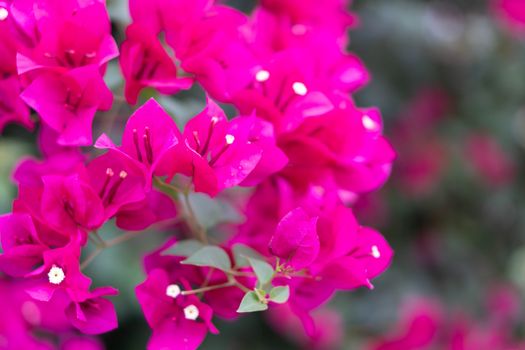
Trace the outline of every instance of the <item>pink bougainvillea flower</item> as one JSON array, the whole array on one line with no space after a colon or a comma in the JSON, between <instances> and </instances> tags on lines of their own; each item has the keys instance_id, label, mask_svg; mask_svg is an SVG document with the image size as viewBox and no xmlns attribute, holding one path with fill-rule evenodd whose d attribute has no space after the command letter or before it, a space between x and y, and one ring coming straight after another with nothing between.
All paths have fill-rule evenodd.
<instances>
[{"instance_id":1,"label":"pink bougainvillea flower","mask_svg":"<svg viewBox=\"0 0 525 350\"><path fill-rule=\"evenodd\" d=\"M17 57L18 74L23 74L40 68L51 68L64 71L69 69L93 64L102 67L110 60L118 56L118 48L115 41L111 36L111 31L109 17L104 2L100 1L86 2L71 0L60 4L53 2L44 2L35 7L34 14L39 35L37 45L33 48L25 48L20 51ZM12 17L21 22L24 20L17 17L19 13L15 12Z\"/></svg>"},{"instance_id":2,"label":"pink bougainvillea flower","mask_svg":"<svg viewBox=\"0 0 525 350\"><path fill-rule=\"evenodd\" d=\"M295 129L299 125L307 118L322 115L333 109L333 105L329 98L321 91L317 90L313 73L304 67L304 59L298 50L289 50L273 55L268 63L253 69L250 73L252 80L246 88L238 92L232 97L232 101L243 114L249 114L255 110L257 116L271 122L278 134Z\"/></svg>"},{"instance_id":3,"label":"pink bougainvillea flower","mask_svg":"<svg viewBox=\"0 0 525 350\"><path fill-rule=\"evenodd\" d=\"M44 301L49 301L57 290L61 290L66 292L72 301L83 301L87 295L91 280L82 274L79 267L80 251L80 246L75 237L71 242L64 247L48 250L44 254L44 264L25 276L32 279L31 284L26 290L31 297L37 300Z\"/></svg>"},{"instance_id":4,"label":"pink bougainvillea flower","mask_svg":"<svg viewBox=\"0 0 525 350\"><path fill-rule=\"evenodd\" d=\"M242 186L252 186L258 184L273 174L278 172L284 168L288 161L287 157L281 149L277 147L273 126L267 122L254 116L245 117L241 116L231 120L231 129L234 130L235 128L242 129L246 128L250 130L248 138L250 143L259 147L262 151L261 158L256 166L240 184Z\"/></svg>"},{"instance_id":5,"label":"pink bougainvillea flower","mask_svg":"<svg viewBox=\"0 0 525 350\"><path fill-rule=\"evenodd\" d=\"M113 304L102 296L117 295L118 291L110 287L101 287L90 292L86 295L71 303L65 310L66 316L73 326L85 334L99 334L111 331L118 327L116 311Z\"/></svg>"},{"instance_id":6,"label":"pink bougainvillea flower","mask_svg":"<svg viewBox=\"0 0 525 350\"><path fill-rule=\"evenodd\" d=\"M190 120L186 125L182 136L184 140L171 154L172 174L181 173L187 176L191 176L196 191L206 193L213 197L222 189L238 185L253 171L259 162L263 152L260 146L250 141L251 125L234 121L229 122L220 107L211 100L208 100L207 107L199 114Z\"/></svg>"},{"instance_id":7,"label":"pink bougainvillea flower","mask_svg":"<svg viewBox=\"0 0 525 350\"><path fill-rule=\"evenodd\" d=\"M41 200L41 212L46 221L49 225L57 230L73 234L80 230L94 230L101 226L105 218L102 202L97 194L90 185L82 180L79 175L64 176L56 175L49 175L42 178L44 185Z\"/></svg>"},{"instance_id":8,"label":"pink bougainvillea flower","mask_svg":"<svg viewBox=\"0 0 525 350\"><path fill-rule=\"evenodd\" d=\"M488 134L479 133L471 135L467 138L464 152L466 160L470 163L477 176L490 186L500 186L511 183L515 177L516 167L512 159L504 150L499 142Z\"/></svg>"},{"instance_id":9,"label":"pink bougainvillea flower","mask_svg":"<svg viewBox=\"0 0 525 350\"><path fill-rule=\"evenodd\" d=\"M41 242L39 238L30 215L23 213L13 213L0 216L0 230L3 253L0 257L0 269L5 273L14 276L22 276L30 272L43 261L43 253L49 248Z\"/></svg>"},{"instance_id":10,"label":"pink bougainvillea flower","mask_svg":"<svg viewBox=\"0 0 525 350\"><path fill-rule=\"evenodd\" d=\"M308 118L294 131L280 136L277 143L289 158L289 165L284 169L283 174L289 181L297 186L304 186L310 183L321 182L323 178L330 178L341 189L357 193L369 192L381 186L389 177L395 154L391 146L382 135L382 126L381 117L377 109L360 110L354 107L349 100L343 99L337 108L322 117Z\"/></svg>"},{"instance_id":11,"label":"pink bougainvillea flower","mask_svg":"<svg viewBox=\"0 0 525 350\"><path fill-rule=\"evenodd\" d=\"M301 320L307 334L312 335L316 333L316 325L309 312L323 303L331 297L336 290L351 290L363 286L372 288L371 279L376 277L386 269L392 260L392 250L384 238L377 232L369 228L359 227L350 209L343 206L339 206L332 211L323 213L317 221L316 231L312 232L312 219L303 212L296 210L284 217L278 227L274 236L270 242L270 251L280 254L282 249L283 255L288 257L278 261L277 269L283 273L287 278L279 278L277 284L288 284L292 290L289 301L291 309ZM300 232L288 226L294 221ZM296 237L306 237L304 246ZM296 256L301 257L299 265L294 265Z\"/></svg>"},{"instance_id":12,"label":"pink bougainvillea flower","mask_svg":"<svg viewBox=\"0 0 525 350\"><path fill-rule=\"evenodd\" d=\"M120 65L126 82L125 91L125 95L128 102L132 104L136 103L140 91L145 87L151 87L165 94L173 94L181 90L190 88L192 84L192 79L188 78L179 78L174 60L168 54L154 34L149 32L148 28L137 24L131 24L126 31L127 38L121 45Z\"/></svg>"},{"instance_id":13,"label":"pink bougainvillea flower","mask_svg":"<svg viewBox=\"0 0 525 350\"><path fill-rule=\"evenodd\" d=\"M251 49L256 52L256 56L264 61L274 59L275 54L281 52L286 54L292 60L295 56L301 59L294 62L300 65L303 73L309 73L314 75L308 85L311 86L314 81L316 89L326 92L338 91L352 93L367 84L370 79L370 75L361 60L355 55L344 51L339 43L335 40L330 32L325 30L314 30L310 27L302 24L293 24L288 17L277 15L264 7L258 7L252 15L252 21L244 32ZM297 69L291 65L290 69ZM260 77L265 76L259 72Z\"/></svg>"},{"instance_id":14,"label":"pink bougainvillea flower","mask_svg":"<svg viewBox=\"0 0 525 350\"><path fill-rule=\"evenodd\" d=\"M119 147L115 146L108 136L104 134L97 140L95 146L99 148L109 148L122 153L143 167L146 177L151 182L151 175L168 175L171 165L165 163L166 154L171 150L179 143L180 133L174 121L155 100L149 99L145 104L135 111L128 121L125 127L122 139L122 145Z\"/></svg>"},{"instance_id":15,"label":"pink bougainvillea flower","mask_svg":"<svg viewBox=\"0 0 525 350\"><path fill-rule=\"evenodd\" d=\"M219 332L211 322L213 311L209 306L203 303L194 295L183 296L180 292L190 286L186 283L175 278L162 269L154 269L148 273L148 277L145 282L136 287L137 297L150 327L154 330L147 348L151 350L170 349L182 349L195 350L201 344L208 332L215 334Z\"/></svg>"},{"instance_id":16,"label":"pink bougainvillea flower","mask_svg":"<svg viewBox=\"0 0 525 350\"><path fill-rule=\"evenodd\" d=\"M272 255L283 259L283 263L287 264L297 270L299 270L310 265L318 256L320 248L319 237L316 231L317 217L310 218L301 208L297 208L289 213L280 221L274 234L269 244L269 248Z\"/></svg>"},{"instance_id":17,"label":"pink bougainvillea flower","mask_svg":"<svg viewBox=\"0 0 525 350\"><path fill-rule=\"evenodd\" d=\"M169 220L174 220L177 215L177 210L172 198L161 192L153 190L148 192L145 198L141 201L128 204L120 208L116 216L116 225L120 228L126 230L143 230L153 224Z\"/></svg>"},{"instance_id":18,"label":"pink bougainvillea flower","mask_svg":"<svg viewBox=\"0 0 525 350\"><path fill-rule=\"evenodd\" d=\"M218 100L225 101L231 97L231 93L244 84L246 79L246 70L253 65L253 58L246 46L240 39L240 27L246 20L246 16L233 8L217 4L211 0L184 1L178 0L174 1L154 0L156 1L132 0L130 4L130 11L134 22L149 30L154 36L163 30L167 42L174 51L175 56L181 63L181 67L203 85L208 93Z\"/></svg>"},{"instance_id":19,"label":"pink bougainvillea flower","mask_svg":"<svg viewBox=\"0 0 525 350\"><path fill-rule=\"evenodd\" d=\"M45 73L40 75L23 91L21 98L30 106L38 112L43 122L59 134L58 143L65 146L69 145L86 146L92 144L92 124L96 110L107 110L111 108L113 96L111 92L106 86L96 66L92 65L71 70L66 73Z\"/></svg>"},{"instance_id":20,"label":"pink bougainvillea flower","mask_svg":"<svg viewBox=\"0 0 525 350\"><path fill-rule=\"evenodd\" d=\"M120 152L110 149L108 152L92 160L87 166L87 171L92 188L98 195L105 209L105 217L113 217L124 205L143 201L146 196L146 181L143 170L139 165Z\"/></svg>"}]
</instances>

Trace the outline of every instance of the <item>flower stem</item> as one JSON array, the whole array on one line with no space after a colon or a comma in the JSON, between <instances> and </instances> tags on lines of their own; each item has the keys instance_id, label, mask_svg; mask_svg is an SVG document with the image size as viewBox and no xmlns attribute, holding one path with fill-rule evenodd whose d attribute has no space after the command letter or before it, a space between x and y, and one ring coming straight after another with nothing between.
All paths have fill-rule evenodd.
<instances>
[{"instance_id":1,"label":"flower stem","mask_svg":"<svg viewBox=\"0 0 525 350\"><path fill-rule=\"evenodd\" d=\"M237 281L233 280L229 281L221 284L203 287L196 289L186 291L182 291L181 295L190 295L195 294L202 293L219 289L228 287L235 286Z\"/></svg>"}]
</instances>

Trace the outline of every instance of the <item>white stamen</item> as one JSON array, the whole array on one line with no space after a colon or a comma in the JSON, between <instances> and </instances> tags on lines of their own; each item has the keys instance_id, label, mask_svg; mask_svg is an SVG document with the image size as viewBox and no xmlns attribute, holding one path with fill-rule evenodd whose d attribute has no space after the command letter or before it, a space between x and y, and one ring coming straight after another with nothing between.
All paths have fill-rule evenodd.
<instances>
[{"instance_id":1,"label":"white stamen","mask_svg":"<svg viewBox=\"0 0 525 350\"><path fill-rule=\"evenodd\" d=\"M216 116L213 116L211 119L211 123L214 124L216 124L219 120L220 119Z\"/></svg>"},{"instance_id":2,"label":"white stamen","mask_svg":"<svg viewBox=\"0 0 525 350\"><path fill-rule=\"evenodd\" d=\"M375 258L377 259L381 257L381 254L377 246L375 245L374 244L371 248L371 255Z\"/></svg>"},{"instance_id":3,"label":"white stamen","mask_svg":"<svg viewBox=\"0 0 525 350\"><path fill-rule=\"evenodd\" d=\"M114 173L113 170L111 168L107 168L106 171L106 175L107 175L111 177L115 174Z\"/></svg>"},{"instance_id":4,"label":"white stamen","mask_svg":"<svg viewBox=\"0 0 525 350\"><path fill-rule=\"evenodd\" d=\"M174 299L178 297L181 293L181 290L179 286L175 284L170 284L166 289L166 295Z\"/></svg>"},{"instance_id":5,"label":"white stamen","mask_svg":"<svg viewBox=\"0 0 525 350\"><path fill-rule=\"evenodd\" d=\"M2 7L0 7L0 21L2 21L6 20L9 14L8 10L6 8Z\"/></svg>"},{"instance_id":6,"label":"white stamen","mask_svg":"<svg viewBox=\"0 0 525 350\"><path fill-rule=\"evenodd\" d=\"M127 176L128 175L126 171L122 170L119 174L119 176L121 179L125 179Z\"/></svg>"},{"instance_id":7,"label":"white stamen","mask_svg":"<svg viewBox=\"0 0 525 350\"><path fill-rule=\"evenodd\" d=\"M197 319L199 315L199 311L197 307L194 305L190 305L184 308L184 314L186 319L191 320L195 320Z\"/></svg>"},{"instance_id":8,"label":"white stamen","mask_svg":"<svg viewBox=\"0 0 525 350\"><path fill-rule=\"evenodd\" d=\"M53 284L57 285L61 284L64 280L65 279L65 275L63 269L55 265L54 264L48 273L49 282Z\"/></svg>"},{"instance_id":9,"label":"white stamen","mask_svg":"<svg viewBox=\"0 0 525 350\"><path fill-rule=\"evenodd\" d=\"M235 141L235 137L233 135L229 134L228 133L225 137L226 142L229 146L230 145Z\"/></svg>"},{"instance_id":10,"label":"white stamen","mask_svg":"<svg viewBox=\"0 0 525 350\"><path fill-rule=\"evenodd\" d=\"M378 126L376 122L369 116L365 114L362 118L362 123L365 128L370 131L374 131L377 130Z\"/></svg>"},{"instance_id":11,"label":"white stamen","mask_svg":"<svg viewBox=\"0 0 525 350\"><path fill-rule=\"evenodd\" d=\"M302 96L306 95L308 92L308 90L304 83L300 82L294 82L292 86L293 89L296 94Z\"/></svg>"},{"instance_id":12,"label":"white stamen","mask_svg":"<svg viewBox=\"0 0 525 350\"><path fill-rule=\"evenodd\" d=\"M256 73L255 78L258 82L264 82L268 80L270 76L270 73L266 70L261 70Z\"/></svg>"}]
</instances>

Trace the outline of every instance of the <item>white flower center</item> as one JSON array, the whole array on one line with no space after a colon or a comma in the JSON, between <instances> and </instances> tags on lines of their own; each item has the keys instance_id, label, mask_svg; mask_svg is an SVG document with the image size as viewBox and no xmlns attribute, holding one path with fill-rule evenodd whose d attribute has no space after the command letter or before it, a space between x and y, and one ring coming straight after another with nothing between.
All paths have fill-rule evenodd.
<instances>
[{"instance_id":1,"label":"white flower center","mask_svg":"<svg viewBox=\"0 0 525 350\"><path fill-rule=\"evenodd\" d=\"M6 20L9 14L8 10L6 8L2 7L0 7L0 21L2 21Z\"/></svg>"},{"instance_id":2,"label":"white flower center","mask_svg":"<svg viewBox=\"0 0 525 350\"><path fill-rule=\"evenodd\" d=\"M377 259L381 257L381 254L377 246L375 245L374 244L371 248L371 255L375 258Z\"/></svg>"},{"instance_id":3,"label":"white flower center","mask_svg":"<svg viewBox=\"0 0 525 350\"><path fill-rule=\"evenodd\" d=\"M178 297L181 293L181 290L179 286L175 284L170 284L172 285L167 286L166 291L166 295L174 299Z\"/></svg>"},{"instance_id":4,"label":"white flower center","mask_svg":"<svg viewBox=\"0 0 525 350\"><path fill-rule=\"evenodd\" d=\"M199 315L199 311L197 307L194 305L190 305L184 308L184 314L186 319L191 320L195 320L197 319Z\"/></svg>"},{"instance_id":5,"label":"white flower center","mask_svg":"<svg viewBox=\"0 0 525 350\"><path fill-rule=\"evenodd\" d=\"M302 96L306 95L308 92L308 90L304 83L300 82L294 82L292 86L293 89L296 94Z\"/></svg>"},{"instance_id":6,"label":"white flower center","mask_svg":"<svg viewBox=\"0 0 525 350\"><path fill-rule=\"evenodd\" d=\"M370 131L374 131L377 130L378 126L376 122L369 116L368 115L364 115L362 118L362 123L365 128Z\"/></svg>"},{"instance_id":7,"label":"white flower center","mask_svg":"<svg viewBox=\"0 0 525 350\"><path fill-rule=\"evenodd\" d=\"M64 280L65 279L65 275L63 269L55 265L54 264L48 273L48 278L50 283L57 285L61 284Z\"/></svg>"},{"instance_id":8,"label":"white flower center","mask_svg":"<svg viewBox=\"0 0 525 350\"><path fill-rule=\"evenodd\" d=\"M270 73L266 70L260 70L256 73L255 78L258 82L264 82L268 80L270 76Z\"/></svg>"},{"instance_id":9,"label":"white flower center","mask_svg":"<svg viewBox=\"0 0 525 350\"><path fill-rule=\"evenodd\" d=\"M233 135L229 134L228 133L225 137L226 142L229 146L230 145L235 141L235 137Z\"/></svg>"}]
</instances>

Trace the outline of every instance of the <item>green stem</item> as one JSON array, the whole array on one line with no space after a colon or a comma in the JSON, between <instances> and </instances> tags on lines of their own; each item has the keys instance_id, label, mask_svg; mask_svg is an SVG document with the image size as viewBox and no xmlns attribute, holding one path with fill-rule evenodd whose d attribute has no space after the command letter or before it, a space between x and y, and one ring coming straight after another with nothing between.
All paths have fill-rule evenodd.
<instances>
[{"instance_id":1,"label":"green stem","mask_svg":"<svg viewBox=\"0 0 525 350\"><path fill-rule=\"evenodd\" d=\"M203 287L196 289L186 291L182 291L181 295L190 295L202 293L215 290L234 286L236 285L236 281L232 280L221 284Z\"/></svg>"}]
</instances>

